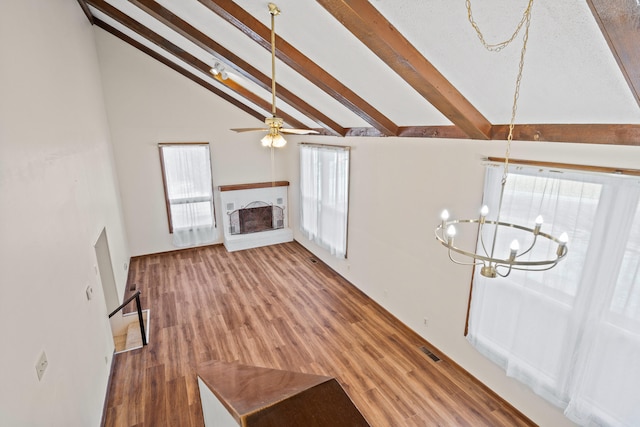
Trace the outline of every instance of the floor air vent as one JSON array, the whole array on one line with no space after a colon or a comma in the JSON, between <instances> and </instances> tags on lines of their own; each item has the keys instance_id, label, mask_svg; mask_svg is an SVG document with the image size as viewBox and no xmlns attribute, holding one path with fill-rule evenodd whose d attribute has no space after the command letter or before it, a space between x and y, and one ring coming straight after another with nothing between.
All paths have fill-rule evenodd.
<instances>
[{"instance_id":1,"label":"floor air vent","mask_svg":"<svg viewBox=\"0 0 640 427\"><path fill-rule=\"evenodd\" d=\"M129 288L129 291L135 291L136 289L136 284L134 283L132 283Z\"/></svg>"},{"instance_id":2,"label":"floor air vent","mask_svg":"<svg viewBox=\"0 0 640 427\"><path fill-rule=\"evenodd\" d=\"M318 263L318 260L314 258L309 258L309 261L314 264Z\"/></svg>"},{"instance_id":3,"label":"floor air vent","mask_svg":"<svg viewBox=\"0 0 640 427\"><path fill-rule=\"evenodd\" d=\"M439 362L441 359L430 351L427 347L423 346L419 348L419 349L435 362Z\"/></svg>"}]
</instances>

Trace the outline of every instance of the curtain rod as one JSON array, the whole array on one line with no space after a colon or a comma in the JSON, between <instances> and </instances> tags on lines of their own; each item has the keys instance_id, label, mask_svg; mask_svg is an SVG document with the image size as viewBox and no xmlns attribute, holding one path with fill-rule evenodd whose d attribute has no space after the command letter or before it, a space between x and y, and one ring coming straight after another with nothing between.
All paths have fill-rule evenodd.
<instances>
[{"instance_id":1,"label":"curtain rod","mask_svg":"<svg viewBox=\"0 0 640 427\"><path fill-rule=\"evenodd\" d=\"M160 147L164 146L181 145L209 145L209 142L165 142L156 144Z\"/></svg>"},{"instance_id":2,"label":"curtain rod","mask_svg":"<svg viewBox=\"0 0 640 427\"><path fill-rule=\"evenodd\" d=\"M336 145L324 144L314 143L310 143L300 142L302 143L298 143L298 145L303 145L313 147L328 148L341 149L345 150L349 150L352 148L349 146Z\"/></svg>"},{"instance_id":3,"label":"curtain rod","mask_svg":"<svg viewBox=\"0 0 640 427\"><path fill-rule=\"evenodd\" d=\"M527 166L531 166L552 169L558 169L573 170L591 172L623 175L640 176L640 170L634 169L618 168L597 166L573 164L553 162L538 161L517 159L509 159L509 164ZM504 158L494 157L487 157L486 160L490 162L500 163L504 164L505 160Z\"/></svg>"}]
</instances>

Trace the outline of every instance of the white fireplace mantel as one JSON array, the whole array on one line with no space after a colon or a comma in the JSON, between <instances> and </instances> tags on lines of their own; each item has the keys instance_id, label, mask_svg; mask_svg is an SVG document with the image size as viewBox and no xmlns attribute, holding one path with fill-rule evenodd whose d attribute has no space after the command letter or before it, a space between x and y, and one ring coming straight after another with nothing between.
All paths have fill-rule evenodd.
<instances>
[{"instance_id":1,"label":"white fireplace mantel","mask_svg":"<svg viewBox=\"0 0 640 427\"><path fill-rule=\"evenodd\" d=\"M289 183L285 181L219 186L223 212L224 244L229 252L293 241L293 232L288 225L288 207L287 192ZM243 208L253 202L261 202L280 207L284 210L284 228L269 230L245 234L230 234L230 214L236 210Z\"/></svg>"}]
</instances>

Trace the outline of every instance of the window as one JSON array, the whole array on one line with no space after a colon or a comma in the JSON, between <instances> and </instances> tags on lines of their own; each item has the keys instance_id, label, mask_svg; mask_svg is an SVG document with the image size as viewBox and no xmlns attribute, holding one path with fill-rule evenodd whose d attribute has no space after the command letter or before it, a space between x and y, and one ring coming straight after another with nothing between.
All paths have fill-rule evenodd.
<instances>
[{"instance_id":1,"label":"window","mask_svg":"<svg viewBox=\"0 0 640 427\"><path fill-rule=\"evenodd\" d=\"M558 266L545 272L513 272L506 278L487 279L475 272L470 313L468 339L477 349L506 370L507 374L527 384L538 394L565 410L567 417L581 425L640 426L640 407L637 400L637 388L640 383L640 235L640 179L631 177L519 167L508 177L501 214L505 221L531 224L540 212L548 225L541 230L558 236L563 230L569 233L569 255ZM497 198L503 170L499 167L488 167L485 185L485 203L497 210ZM552 244L539 250L553 252ZM507 246L513 236L503 236Z\"/></svg>"},{"instance_id":2,"label":"window","mask_svg":"<svg viewBox=\"0 0 640 427\"><path fill-rule=\"evenodd\" d=\"M349 179L349 147L327 146L304 144L300 146L300 229L307 237L339 258L346 258L347 245L348 201Z\"/></svg>"},{"instance_id":3,"label":"window","mask_svg":"<svg viewBox=\"0 0 640 427\"><path fill-rule=\"evenodd\" d=\"M186 144L159 144L169 228L169 232L173 235L173 243L179 247L191 246L215 242L217 236L213 198L213 189L211 175L210 157L208 144Z\"/></svg>"}]
</instances>

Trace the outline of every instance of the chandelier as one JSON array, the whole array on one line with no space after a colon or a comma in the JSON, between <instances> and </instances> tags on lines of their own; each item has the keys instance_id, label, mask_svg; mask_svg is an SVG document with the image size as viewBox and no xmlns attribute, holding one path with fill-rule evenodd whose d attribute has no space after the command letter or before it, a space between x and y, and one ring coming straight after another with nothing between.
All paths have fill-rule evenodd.
<instances>
[{"instance_id":1,"label":"chandelier","mask_svg":"<svg viewBox=\"0 0 640 427\"><path fill-rule=\"evenodd\" d=\"M519 23L511 37L505 41L495 44L488 44L473 18L470 0L466 0L468 19L475 31L482 44L487 50L496 52L501 50L514 40L521 29L525 27L511 114L498 206L497 220L487 220L489 210L486 205L482 207L478 218L472 219L450 219L449 212L445 209L441 215L441 223L436 227L435 232L436 239L443 245L448 248L448 256L455 264L481 266L480 272L484 277L494 278L498 276L506 277L514 270L541 271L550 269L557 265L568 253L568 233L563 233L557 238L541 231L544 219L539 215L536 219L533 228L506 222L500 220L505 187L508 178L509 158L521 81L528 38L533 0L529 0L528 4ZM456 224L478 224L478 238L477 249L473 251L463 249L456 246L455 237L457 233ZM521 250L520 242L516 239L512 241L508 250L501 253L508 253L508 257L496 257L496 244L500 230L504 232L518 229L526 235L526 240L530 242ZM543 259L526 259L522 257L531 252L540 240L546 240L557 245L554 256ZM493 239L489 242L485 242L484 229L492 226ZM473 261L463 262L454 259L454 253L470 258Z\"/></svg>"}]
</instances>

